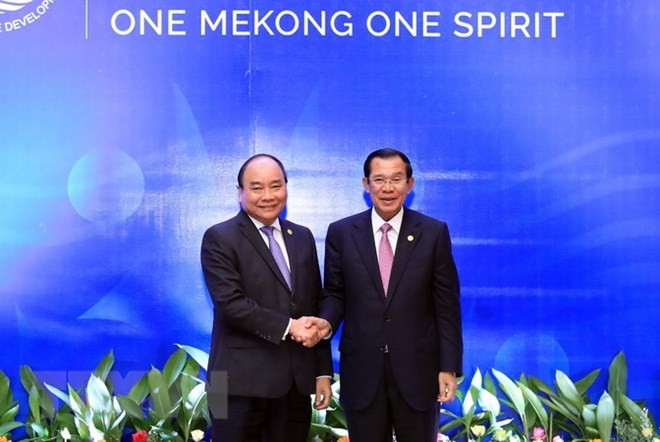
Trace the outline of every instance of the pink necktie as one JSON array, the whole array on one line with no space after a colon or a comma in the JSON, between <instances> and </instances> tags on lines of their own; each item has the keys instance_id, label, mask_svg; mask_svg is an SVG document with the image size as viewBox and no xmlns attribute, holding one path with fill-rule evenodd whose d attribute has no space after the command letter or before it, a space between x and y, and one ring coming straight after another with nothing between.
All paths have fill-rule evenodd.
<instances>
[{"instance_id":1,"label":"pink necktie","mask_svg":"<svg viewBox=\"0 0 660 442\"><path fill-rule=\"evenodd\" d=\"M392 228L387 222L380 227L382 234L379 246L379 266L385 295L387 295L391 271L393 263L394 255L387 233Z\"/></svg>"}]
</instances>

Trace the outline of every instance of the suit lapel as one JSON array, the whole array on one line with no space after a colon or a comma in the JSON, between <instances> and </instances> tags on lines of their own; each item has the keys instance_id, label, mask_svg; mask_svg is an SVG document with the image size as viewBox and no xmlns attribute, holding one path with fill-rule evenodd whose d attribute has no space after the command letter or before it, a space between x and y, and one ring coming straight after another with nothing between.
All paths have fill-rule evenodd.
<instances>
[{"instance_id":1,"label":"suit lapel","mask_svg":"<svg viewBox=\"0 0 660 442\"><path fill-rule=\"evenodd\" d=\"M289 288L267 245L260 233L252 221L245 212L241 211L239 217L240 215L239 223L242 233L248 240L262 257L275 276L284 287ZM290 249L289 243L287 243L287 254ZM289 260L292 262L290 257Z\"/></svg>"},{"instance_id":2,"label":"suit lapel","mask_svg":"<svg viewBox=\"0 0 660 442\"><path fill-rule=\"evenodd\" d=\"M403 276L405 269L416 246L419 242L423 233L420 226L420 222L415 215L414 211L404 208L404 213L400 231L398 237L388 291L388 295L386 300L387 306L390 303Z\"/></svg>"},{"instance_id":3,"label":"suit lapel","mask_svg":"<svg viewBox=\"0 0 660 442\"><path fill-rule=\"evenodd\" d=\"M374 232L372 231L371 214L371 208L355 220L352 233L353 239L374 285L384 301L385 296L381 280L374 239Z\"/></svg>"}]
</instances>

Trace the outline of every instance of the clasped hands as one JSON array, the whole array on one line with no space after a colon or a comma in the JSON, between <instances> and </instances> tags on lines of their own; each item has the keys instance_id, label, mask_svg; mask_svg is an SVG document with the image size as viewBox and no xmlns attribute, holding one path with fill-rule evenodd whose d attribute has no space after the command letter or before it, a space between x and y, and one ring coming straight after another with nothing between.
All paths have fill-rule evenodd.
<instances>
[{"instance_id":1,"label":"clasped hands","mask_svg":"<svg viewBox=\"0 0 660 442\"><path fill-rule=\"evenodd\" d=\"M310 316L304 316L297 319L292 319L289 333L292 339L306 347L310 348L314 346L331 332L331 328L329 322L326 320L321 318Z\"/></svg>"}]
</instances>

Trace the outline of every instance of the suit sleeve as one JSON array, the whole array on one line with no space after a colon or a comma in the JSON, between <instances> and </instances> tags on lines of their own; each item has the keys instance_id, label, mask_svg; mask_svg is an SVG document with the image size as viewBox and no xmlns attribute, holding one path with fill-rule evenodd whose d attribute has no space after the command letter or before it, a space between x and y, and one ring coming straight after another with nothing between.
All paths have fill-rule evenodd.
<instances>
[{"instance_id":1,"label":"suit sleeve","mask_svg":"<svg viewBox=\"0 0 660 442\"><path fill-rule=\"evenodd\" d=\"M447 226L443 222L436 250L434 274L434 294L437 326L440 342L440 359L439 363L440 371L454 371L459 377L462 373L463 350L462 327L462 320L460 302L460 290L458 274L452 254L451 240Z\"/></svg>"},{"instance_id":2,"label":"suit sleeve","mask_svg":"<svg viewBox=\"0 0 660 442\"><path fill-rule=\"evenodd\" d=\"M316 356L316 376L333 376L334 374L331 349L331 342L328 338L327 340L321 340L314 348ZM319 315L319 310L321 299L321 293L322 285L315 239L311 231L309 231L309 238L311 246L313 250L313 263L314 275L313 280L314 292L309 294L315 297L314 302L315 310L314 315Z\"/></svg>"},{"instance_id":3,"label":"suit sleeve","mask_svg":"<svg viewBox=\"0 0 660 442\"><path fill-rule=\"evenodd\" d=\"M341 253L339 241L339 236L336 231L336 224L331 224L328 229L326 237L325 248L324 275L324 287L321 300L320 315L330 323L333 333L337 331L344 315L344 295L345 291L341 261Z\"/></svg>"},{"instance_id":4,"label":"suit sleeve","mask_svg":"<svg viewBox=\"0 0 660 442\"><path fill-rule=\"evenodd\" d=\"M210 229L204 234L201 250L201 259L203 272L206 284L214 303L215 307L221 310L223 318L229 326L236 329L263 339L274 344L280 343L290 320L287 315L271 309L264 308L244 292L242 279L249 276L241 273L238 267L238 260L235 248L216 231Z\"/></svg>"}]
</instances>

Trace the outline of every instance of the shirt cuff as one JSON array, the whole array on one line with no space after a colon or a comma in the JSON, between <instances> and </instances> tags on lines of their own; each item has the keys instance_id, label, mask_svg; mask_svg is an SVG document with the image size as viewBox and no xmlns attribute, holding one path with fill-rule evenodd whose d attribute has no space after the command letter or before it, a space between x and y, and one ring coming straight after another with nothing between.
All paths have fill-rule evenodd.
<instances>
[{"instance_id":1,"label":"shirt cuff","mask_svg":"<svg viewBox=\"0 0 660 442\"><path fill-rule=\"evenodd\" d=\"M288 336L292 321L291 317L290 319L289 317L289 321L284 333L284 334L282 337L282 341L286 340L287 336Z\"/></svg>"}]
</instances>

